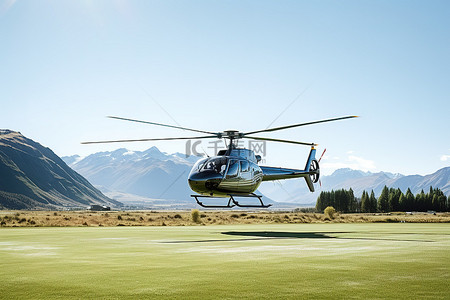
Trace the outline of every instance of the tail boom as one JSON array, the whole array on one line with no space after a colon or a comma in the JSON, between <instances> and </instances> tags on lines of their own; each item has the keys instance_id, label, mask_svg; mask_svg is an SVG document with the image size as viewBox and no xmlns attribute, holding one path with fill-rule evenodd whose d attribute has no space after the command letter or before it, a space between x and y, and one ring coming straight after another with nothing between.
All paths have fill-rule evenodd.
<instances>
[{"instance_id":1,"label":"tail boom","mask_svg":"<svg viewBox=\"0 0 450 300\"><path fill-rule=\"evenodd\" d=\"M284 168L272 167L261 166L263 173L263 181L268 181L289 179L302 177L305 178L306 183L310 191L313 192L315 191L314 187L314 183L318 181L319 175L319 167L317 162L315 159L316 148L312 147L304 170Z\"/></svg>"}]
</instances>

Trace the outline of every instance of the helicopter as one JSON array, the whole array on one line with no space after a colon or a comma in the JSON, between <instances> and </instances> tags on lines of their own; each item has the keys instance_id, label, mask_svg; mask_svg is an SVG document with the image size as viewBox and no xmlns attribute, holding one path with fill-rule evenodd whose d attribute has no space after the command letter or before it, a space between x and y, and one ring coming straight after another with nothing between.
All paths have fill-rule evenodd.
<instances>
[{"instance_id":1,"label":"helicopter","mask_svg":"<svg viewBox=\"0 0 450 300\"><path fill-rule=\"evenodd\" d=\"M311 193L315 191L314 184L318 182L320 177L320 169L319 164L325 149L318 161L315 156L317 144L304 142L255 136L255 134L278 131L296 127L349 119L358 116L347 116L308 122L247 132L242 132L235 130L226 130L222 132L215 132L200 130L178 126L139 120L113 116L108 116L108 118L141 123L178 129L205 134L200 136L117 140L82 142L82 144L116 143L129 142L206 139L223 139L228 142L226 149L220 150L215 156L199 159L192 168L188 177L188 183L192 191L198 193L191 195L199 205L206 208L232 208L236 206L243 208L268 208L273 204L264 204L262 196L255 193L262 181L271 181L296 178L304 178ZM238 147L237 142L241 139L247 139L303 145L311 147L304 170L298 169L264 166L260 166L261 156L255 154L253 150ZM217 205L205 204L205 199L229 198L225 205ZM259 200L259 204L243 204L238 201L239 197L248 198L255 198Z\"/></svg>"}]
</instances>

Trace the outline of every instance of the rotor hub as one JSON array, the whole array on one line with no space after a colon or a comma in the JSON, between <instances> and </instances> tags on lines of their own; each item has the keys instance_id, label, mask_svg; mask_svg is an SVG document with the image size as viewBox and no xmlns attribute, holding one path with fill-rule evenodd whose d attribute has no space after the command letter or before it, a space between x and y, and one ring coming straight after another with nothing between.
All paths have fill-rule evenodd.
<instances>
[{"instance_id":1,"label":"rotor hub","mask_svg":"<svg viewBox=\"0 0 450 300\"><path fill-rule=\"evenodd\" d=\"M242 138L243 136L244 135L237 130L226 130L222 132L221 135L223 138L238 139Z\"/></svg>"}]
</instances>

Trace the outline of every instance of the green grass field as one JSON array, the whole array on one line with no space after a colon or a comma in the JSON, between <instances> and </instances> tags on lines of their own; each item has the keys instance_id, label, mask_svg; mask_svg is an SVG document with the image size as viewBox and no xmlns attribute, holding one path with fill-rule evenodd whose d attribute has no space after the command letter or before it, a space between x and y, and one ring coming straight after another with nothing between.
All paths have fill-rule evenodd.
<instances>
[{"instance_id":1,"label":"green grass field","mask_svg":"<svg viewBox=\"0 0 450 300\"><path fill-rule=\"evenodd\" d=\"M108 299L177 298L182 299L273 298L396 299L450 299L450 224L420 224L397 223L393 224L300 224L156 227L0 228L0 299L54 298L71 299L99 298Z\"/></svg>"}]
</instances>

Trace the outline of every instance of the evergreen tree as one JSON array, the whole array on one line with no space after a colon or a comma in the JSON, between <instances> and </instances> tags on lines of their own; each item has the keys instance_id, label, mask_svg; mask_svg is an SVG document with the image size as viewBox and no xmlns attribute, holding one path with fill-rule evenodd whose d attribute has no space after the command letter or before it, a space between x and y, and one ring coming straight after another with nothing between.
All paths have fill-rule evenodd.
<instances>
[{"instance_id":1,"label":"evergreen tree","mask_svg":"<svg viewBox=\"0 0 450 300\"><path fill-rule=\"evenodd\" d=\"M332 206L336 208L337 204L336 202L335 191L332 190L329 197L329 203L331 203L327 206Z\"/></svg>"},{"instance_id":2,"label":"evergreen tree","mask_svg":"<svg viewBox=\"0 0 450 300\"><path fill-rule=\"evenodd\" d=\"M363 191L361 198L361 212L365 213L370 212L369 199L367 194L366 191Z\"/></svg>"},{"instance_id":3,"label":"evergreen tree","mask_svg":"<svg viewBox=\"0 0 450 300\"><path fill-rule=\"evenodd\" d=\"M324 211L322 209L322 202L321 200L324 192L321 192L316 201L316 207L315 205L316 211L320 212Z\"/></svg>"},{"instance_id":4,"label":"evergreen tree","mask_svg":"<svg viewBox=\"0 0 450 300\"><path fill-rule=\"evenodd\" d=\"M425 196L424 211L432 210L433 208L432 202L433 194L433 189L431 185L429 191Z\"/></svg>"},{"instance_id":5,"label":"evergreen tree","mask_svg":"<svg viewBox=\"0 0 450 300\"><path fill-rule=\"evenodd\" d=\"M439 196L437 194L433 194L432 197L432 210L436 211L440 211L439 206Z\"/></svg>"},{"instance_id":6,"label":"evergreen tree","mask_svg":"<svg viewBox=\"0 0 450 300\"><path fill-rule=\"evenodd\" d=\"M447 211L447 198L443 192L438 188L434 188L436 189L431 189L431 193L430 197L432 200L431 207L432 205L432 210L442 212Z\"/></svg>"},{"instance_id":7,"label":"evergreen tree","mask_svg":"<svg viewBox=\"0 0 450 300\"><path fill-rule=\"evenodd\" d=\"M415 202L415 198L410 189L409 187L405 195L406 200L405 201L405 205L404 210L407 211L412 211L414 210Z\"/></svg>"},{"instance_id":8,"label":"evergreen tree","mask_svg":"<svg viewBox=\"0 0 450 300\"><path fill-rule=\"evenodd\" d=\"M423 190L423 188L420 193L416 195L415 200L415 204L413 207L415 210L420 211L426 211L426 196Z\"/></svg>"},{"instance_id":9,"label":"evergreen tree","mask_svg":"<svg viewBox=\"0 0 450 300\"><path fill-rule=\"evenodd\" d=\"M372 189L371 194L369 200L369 212L371 212L373 213L377 211L377 200L375 196L374 192Z\"/></svg>"},{"instance_id":10,"label":"evergreen tree","mask_svg":"<svg viewBox=\"0 0 450 300\"><path fill-rule=\"evenodd\" d=\"M351 187L348 192L349 199L350 203L349 204L349 212L357 212L358 210L358 204L357 200L354 195L354 192Z\"/></svg>"},{"instance_id":11,"label":"evergreen tree","mask_svg":"<svg viewBox=\"0 0 450 300\"><path fill-rule=\"evenodd\" d=\"M399 202L400 196L402 193L400 189L396 189L390 188L392 189L389 189L388 203L389 211L398 211L399 209Z\"/></svg>"},{"instance_id":12,"label":"evergreen tree","mask_svg":"<svg viewBox=\"0 0 450 300\"><path fill-rule=\"evenodd\" d=\"M395 192L394 209L394 211L400 211L400 206L399 204L401 195L403 195L402 190L401 192L400 188L397 188Z\"/></svg>"},{"instance_id":13,"label":"evergreen tree","mask_svg":"<svg viewBox=\"0 0 450 300\"><path fill-rule=\"evenodd\" d=\"M389 198L389 191L386 185L384 187L379 198L378 199L378 206L377 204L378 211L383 212L387 212L389 209L388 196Z\"/></svg>"},{"instance_id":14,"label":"evergreen tree","mask_svg":"<svg viewBox=\"0 0 450 300\"><path fill-rule=\"evenodd\" d=\"M329 206L333 206L337 211L346 212L355 212L359 211L359 204L356 198L355 198L353 190L350 188L348 191L344 189L328 192L322 191L316 201L316 211L322 211Z\"/></svg>"},{"instance_id":15,"label":"evergreen tree","mask_svg":"<svg viewBox=\"0 0 450 300\"><path fill-rule=\"evenodd\" d=\"M393 211L394 211L393 207L394 205L395 197L394 193L391 193L391 191L388 195L388 210L387 210L388 212Z\"/></svg>"},{"instance_id":16,"label":"evergreen tree","mask_svg":"<svg viewBox=\"0 0 450 300\"><path fill-rule=\"evenodd\" d=\"M400 195L399 202L399 211L406 211L405 206L406 208L406 197L403 193Z\"/></svg>"}]
</instances>

